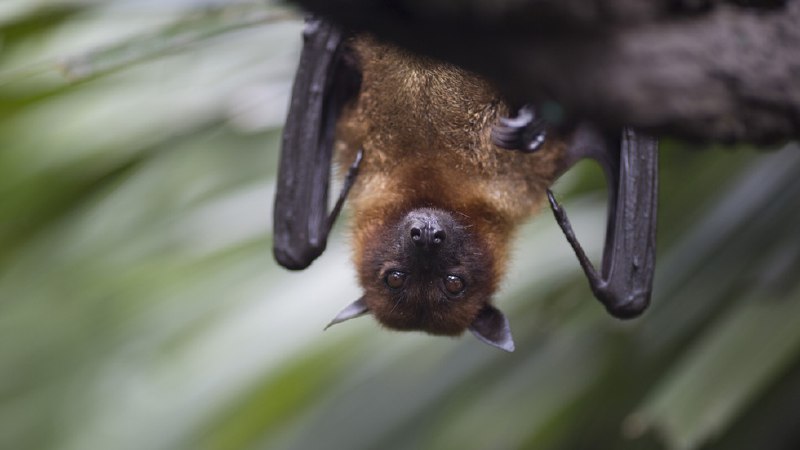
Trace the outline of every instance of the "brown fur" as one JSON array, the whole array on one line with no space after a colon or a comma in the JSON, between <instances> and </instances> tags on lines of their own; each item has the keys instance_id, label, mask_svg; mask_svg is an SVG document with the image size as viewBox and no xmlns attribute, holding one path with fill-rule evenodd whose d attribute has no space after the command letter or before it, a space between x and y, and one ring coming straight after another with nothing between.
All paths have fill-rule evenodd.
<instances>
[{"instance_id":1,"label":"brown fur","mask_svg":"<svg viewBox=\"0 0 800 450\"><path fill-rule=\"evenodd\" d=\"M457 334L463 331L475 317L481 304L489 302L506 269L509 244L518 225L537 211L544 199L545 190L554 180L562 164L563 144L552 140L533 155L496 148L490 141L491 127L509 110L495 90L483 79L453 66L413 55L361 35L351 43L362 70L363 79L359 98L345 110L337 128L336 161L340 167L348 167L361 147L365 151L359 175L348 200L354 212L352 228L354 259L370 310L380 321L388 311L381 311L389 302L380 299L376 268L370 265L390 237L386 234L402 216L414 208L429 207L450 211L464 227L487 273L479 286L471 285L470 295L480 300L463 302L444 311L429 312L431 317L448 313L437 324L421 328L437 334ZM385 325L400 329L413 328L411 320L407 324L383 321Z\"/></svg>"}]
</instances>

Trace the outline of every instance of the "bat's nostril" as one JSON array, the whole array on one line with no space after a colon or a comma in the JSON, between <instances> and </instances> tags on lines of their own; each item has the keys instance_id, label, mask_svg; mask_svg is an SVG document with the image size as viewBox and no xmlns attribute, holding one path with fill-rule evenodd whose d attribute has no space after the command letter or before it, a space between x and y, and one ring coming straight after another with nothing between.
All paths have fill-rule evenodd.
<instances>
[{"instance_id":1,"label":"bat's nostril","mask_svg":"<svg viewBox=\"0 0 800 450\"><path fill-rule=\"evenodd\" d=\"M410 231L410 235L413 242L418 245L422 243L422 233L421 229L416 227L412 227Z\"/></svg>"}]
</instances>

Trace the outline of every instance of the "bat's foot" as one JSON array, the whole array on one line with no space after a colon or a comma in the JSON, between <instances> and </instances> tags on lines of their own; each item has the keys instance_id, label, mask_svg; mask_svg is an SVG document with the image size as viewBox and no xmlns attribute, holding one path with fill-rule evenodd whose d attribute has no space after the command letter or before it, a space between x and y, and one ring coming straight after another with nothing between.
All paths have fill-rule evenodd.
<instances>
[{"instance_id":1,"label":"bat's foot","mask_svg":"<svg viewBox=\"0 0 800 450\"><path fill-rule=\"evenodd\" d=\"M513 150L517 150L526 153L530 153L534 152L540 148L546 139L546 130L544 121L536 118L534 110L531 105L526 105L519 109L516 117L510 118L505 117L501 118L498 124L493 127L491 137L492 142L497 146L504 149Z\"/></svg>"}]
</instances>

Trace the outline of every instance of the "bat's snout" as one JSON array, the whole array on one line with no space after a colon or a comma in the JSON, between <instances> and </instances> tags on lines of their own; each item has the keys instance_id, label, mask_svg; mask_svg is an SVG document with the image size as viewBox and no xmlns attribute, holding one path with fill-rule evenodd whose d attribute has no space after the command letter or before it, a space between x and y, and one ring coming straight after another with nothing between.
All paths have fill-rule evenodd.
<instances>
[{"instance_id":1,"label":"bat's snout","mask_svg":"<svg viewBox=\"0 0 800 450\"><path fill-rule=\"evenodd\" d=\"M443 213L423 210L410 213L405 224L406 236L417 250L430 251L441 247L445 242L447 238L449 225L446 217L440 217Z\"/></svg>"},{"instance_id":2,"label":"bat's snout","mask_svg":"<svg viewBox=\"0 0 800 450\"><path fill-rule=\"evenodd\" d=\"M434 248L439 246L446 240L446 232L442 229L426 224L417 224L410 228L409 237L416 247L421 248Z\"/></svg>"}]
</instances>

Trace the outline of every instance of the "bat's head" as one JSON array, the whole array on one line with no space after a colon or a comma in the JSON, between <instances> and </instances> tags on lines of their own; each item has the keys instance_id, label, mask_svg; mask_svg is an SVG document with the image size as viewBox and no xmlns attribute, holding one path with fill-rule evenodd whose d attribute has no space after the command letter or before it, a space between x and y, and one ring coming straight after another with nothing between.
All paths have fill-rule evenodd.
<instances>
[{"instance_id":1,"label":"bat's head","mask_svg":"<svg viewBox=\"0 0 800 450\"><path fill-rule=\"evenodd\" d=\"M444 210L429 208L418 208L364 236L356 236L362 238L359 276L364 292L363 297L347 307L334 319L333 324L367 313L371 314L386 327L398 330L418 330L437 335L458 335L469 329L482 341L511 352L514 346L507 320L502 313L491 304L491 298L497 286L497 277L492 254L485 242L453 214Z\"/></svg>"}]
</instances>

